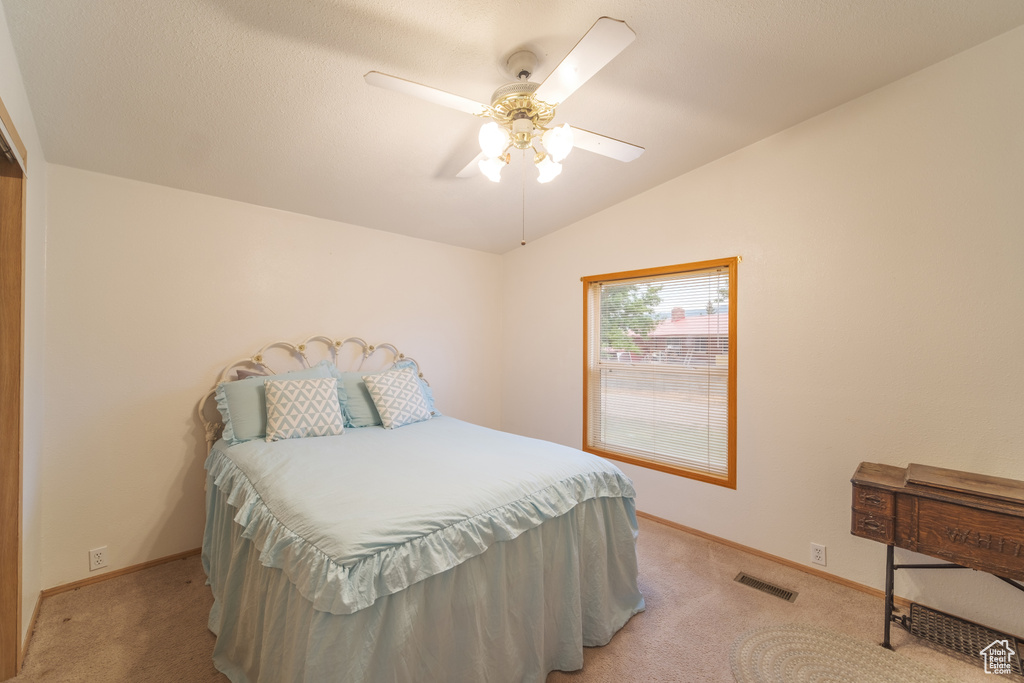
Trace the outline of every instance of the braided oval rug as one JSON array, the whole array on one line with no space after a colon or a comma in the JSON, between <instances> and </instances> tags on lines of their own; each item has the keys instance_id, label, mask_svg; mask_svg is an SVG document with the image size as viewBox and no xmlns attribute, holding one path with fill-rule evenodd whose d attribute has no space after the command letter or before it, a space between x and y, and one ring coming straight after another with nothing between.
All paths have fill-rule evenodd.
<instances>
[{"instance_id":1,"label":"braided oval rug","mask_svg":"<svg viewBox=\"0 0 1024 683\"><path fill-rule=\"evenodd\" d=\"M873 643L857 641L846 635L810 626L795 624L791 625L756 628L745 633L733 643L730 653L732 671L737 683L840 683L956 683L927 667Z\"/></svg>"}]
</instances>

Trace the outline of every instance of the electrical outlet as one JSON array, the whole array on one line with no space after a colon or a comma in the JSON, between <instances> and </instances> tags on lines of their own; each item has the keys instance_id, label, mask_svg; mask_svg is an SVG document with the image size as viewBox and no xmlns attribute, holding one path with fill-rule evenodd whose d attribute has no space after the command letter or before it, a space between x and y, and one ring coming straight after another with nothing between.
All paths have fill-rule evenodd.
<instances>
[{"instance_id":1,"label":"electrical outlet","mask_svg":"<svg viewBox=\"0 0 1024 683\"><path fill-rule=\"evenodd\" d=\"M823 566L827 566L826 555L826 547L821 544L811 543L810 547L811 551L811 562Z\"/></svg>"},{"instance_id":2,"label":"electrical outlet","mask_svg":"<svg viewBox=\"0 0 1024 683\"><path fill-rule=\"evenodd\" d=\"M90 571L102 568L107 566L107 547L103 546L89 551L89 567Z\"/></svg>"}]
</instances>

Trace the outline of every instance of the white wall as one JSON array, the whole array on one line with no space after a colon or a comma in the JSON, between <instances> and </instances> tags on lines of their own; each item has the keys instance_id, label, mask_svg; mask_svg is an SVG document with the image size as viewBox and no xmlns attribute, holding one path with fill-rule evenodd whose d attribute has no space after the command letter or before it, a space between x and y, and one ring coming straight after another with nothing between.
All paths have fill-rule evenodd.
<instances>
[{"instance_id":1,"label":"white wall","mask_svg":"<svg viewBox=\"0 0 1024 683\"><path fill-rule=\"evenodd\" d=\"M579 447L582 427L582 276L733 256L744 258L738 273L738 489L734 491L632 466L622 466L638 485L638 509L805 564L810 541L828 545L828 571L877 588L883 587L884 545L850 536L850 478L861 460L902 465L914 462L1024 479L1024 71L1024 27L760 142L505 255L503 305L506 357L502 378L502 428ZM1023 633L1020 593L982 572L906 572L896 577L898 593L987 624Z\"/></svg>"},{"instance_id":2,"label":"white wall","mask_svg":"<svg viewBox=\"0 0 1024 683\"><path fill-rule=\"evenodd\" d=\"M44 406L44 333L46 210L46 164L33 117L22 80L4 12L0 9L0 95L26 148L28 164L25 249L24 356L23 450L22 633L26 632L41 589L41 498L40 465L43 432Z\"/></svg>"},{"instance_id":3,"label":"white wall","mask_svg":"<svg viewBox=\"0 0 1024 683\"><path fill-rule=\"evenodd\" d=\"M204 436L193 411L198 398L210 388L222 367L276 339L301 340L315 334L362 337L371 343L390 342L417 360L434 388L439 408L446 414L490 426L499 424L498 370L493 360L502 350L499 332L500 260L498 256L50 164L47 302L47 430L44 446L43 584L48 587L87 577L87 549L107 545L111 569L199 547L204 517Z\"/></svg>"}]
</instances>

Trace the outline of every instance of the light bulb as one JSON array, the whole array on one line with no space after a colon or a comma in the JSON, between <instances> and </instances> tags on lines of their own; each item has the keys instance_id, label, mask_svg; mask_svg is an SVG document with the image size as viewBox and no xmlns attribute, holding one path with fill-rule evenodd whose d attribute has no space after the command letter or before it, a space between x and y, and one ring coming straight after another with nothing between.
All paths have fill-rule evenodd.
<instances>
[{"instance_id":1,"label":"light bulb","mask_svg":"<svg viewBox=\"0 0 1024 683\"><path fill-rule=\"evenodd\" d=\"M542 137L543 146L554 162L560 162L565 159L572 150L574 142L572 129L568 124L567 124L547 130Z\"/></svg>"},{"instance_id":2,"label":"light bulb","mask_svg":"<svg viewBox=\"0 0 1024 683\"><path fill-rule=\"evenodd\" d=\"M487 158L500 158L510 142L510 137L508 131L496 122L492 121L483 125L479 132L478 138L481 149Z\"/></svg>"},{"instance_id":3,"label":"light bulb","mask_svg":"<svg viewBox=\"0 0 1024 683\"><path fill-rule=\"evenodd\" d=\"M536 163L538 171L538 183L546 183L560 174L562 167L559 163L554 162L548 155L544 155L542 159Z\"/></svg>"},{"instance_id":4,"label":"light bulb","mask_svg":"<svg viewBox=\"0 0 1024 683\"><path fill-rule=\"evenodd\" d=\"M490 180L496 183L500 181L500 174L506 163L504 158L500 157L488 158L481 160L478 164L480 171Z\"/></svg>"}]
</instances>

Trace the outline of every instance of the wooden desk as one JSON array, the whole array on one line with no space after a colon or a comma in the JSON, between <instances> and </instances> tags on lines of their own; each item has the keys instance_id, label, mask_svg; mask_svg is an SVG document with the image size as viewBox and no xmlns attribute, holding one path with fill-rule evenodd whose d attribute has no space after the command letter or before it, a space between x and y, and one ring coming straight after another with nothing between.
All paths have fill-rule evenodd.
<instances>
[{"instance_id":1,"label":"wooden desk","mask_svg":"<svg viewBox=\"0 0 1024 683\"><path fill-rule=\"evenodd\" d=\"M887 544L885 621L883 646L890 647L889 636L893 607L893 576L896 569L969 568L991 573L1024 592L1024 587L1016 581L1024 581L1024 482L914 464L904 468L872 463L861 463L851 481L853 485L851 534ZM893 548L897 546L948 561L941 565L894 565Z\"/></svg>"}]
</instances>

